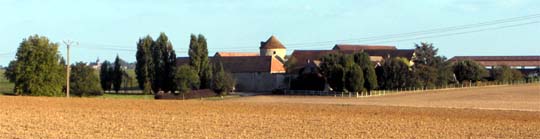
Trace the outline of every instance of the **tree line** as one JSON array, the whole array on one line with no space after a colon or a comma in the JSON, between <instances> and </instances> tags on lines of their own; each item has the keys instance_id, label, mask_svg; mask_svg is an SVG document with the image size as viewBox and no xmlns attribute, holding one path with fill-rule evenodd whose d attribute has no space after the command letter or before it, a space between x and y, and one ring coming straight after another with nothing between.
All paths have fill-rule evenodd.
<instances>
[{"instance_id":1,"label":"tree line","mask_svg":"<svg viewBox=\"0 0 540 139\"><path fill-rule=\"evenodd\" d=\"M222 65L219 61L212 63L208 57L208 53L206 39L203 35L191 35L191 40L189 46L189 50L190 64L178 67L176 61L176 55L172 45L165 33L161 33L155 41L149 35L139 39L137 43L137 51L136 56L137 60L135 72L137 77L138 86L147 94L157 93L161 91L173 93L177 91L183 93L193 89L211 89L220 94L225 95L233 89L235 81L231 74L225 71ZM64 59L59 55L58 50L59 44L51 42L47 37L36 35L27 37L21 42L17 51L15 60L11 61L4 74L10 82L15 83L13 91L16 95L49 96L65 96L67 88L66 85L66 71L67 65ZM106 60L102 63L101 68L97 71L86 63L82 62L78 62L70 66L71 71L70 76L70 91L73 95L80 96L86 96L101 95L108 90L113 90L118 93L121 88L123 78L125 78L127 74L121 65L122 61L118 55L113 63Z\"/></svg>"},{"instance_id":2,"label":"tree line","mask_svg":"<svg viewBox=\"0 0 540 139\"><path fill-rule=\"evenodd\" d=\"M166 92L173 93L177 91L180 93L184 93L196 89L211 89L223 95L232 90L235 81L230 73L224 71L222 64L218 62L212 63L209 58L206 38L202 34L196 35L192 34L190 37L189 52L189 64L187 65L177 66L176 59L172 45L165 34L161 33L158 39L154 40L149 35L140 39L137 43L137 51L136 56L137 62L135 70L138 82L139 88L148 94L161 92Z\"/></svg>"},{"instance_id":3,"label":"tree line","mask_svg":"<svg viewBox=\"0 0 540 139\"><path fill-rule=\"evenodd\" d=\"M76 96L87 96L102 95L104 91L100 85L100 78L95 70L85 62L78 62L72 65L68 65L62 57L58 53L59 44L51 42L47 37L36 35L27 37L21 42L17 51L15 60L11 61L4 74L10 82L14 83L14 87L13 92L17 95L48 96L65 96L68 89ZM67 66L70 66L70 89L66 85L66 71ZM113 76L115 73L111 73Z\"/></svg>"},{"instance_id":4,"label":"tree line","mask_svg":"<svg viewBox=\"0 0 540 139\"><path fill-rule=\"evenodd\" d=\"M498 66L489 71L479 64L469 60L459 61L452 63L443 56L438 55L438 50L430 43L415 44L415 55L411 60L399 57L386 58L377 65L371 62L369 54L363 52L351 54L333 53L323 56L319 67L304 68L293 82L291 88L292 89L323 90L327 84L335 91L362 93L369 94L371 90L378 89L417 88L430 88L452 84L470 83L487 80L505 83L523 79L521 72L504 65ZM235 81L231 74L225 71L221 62L209 58L206 39L203 35L191 35L189 47L189 64L178 66L176 62L176 55L172 45L165 33L161 33L155 41L148 35L139 39L137 43L136 64L135 72L139 87L146 94L157 93L161 91L173 93L177 92L184 93L194 89L211 89L220 94L225 95L234 88ZM9 81L14 83L13 92L18 95L51 96L64 96L67 89L66 84L66 72L67 63L58 53L59 44L51 42L47 37L36 35L25 38L19 45L15 60L11 61L4 74ZM120 65L121 60L118 55L114 62L104 61L98 75L94 69L83 62L78 62L70 66L72 70L69 81L73 84L69 88L74 95L83 96L102 95L104 90L113 90L117 92L121 89L122 79L127 74ZM292 57L285 66L290 73L291 63L295 61Z\"/></svg>"},{"instance_id":5,"label":"tree line","mask_svg":"<svg viewBox=\"0 0 540 139\"><path fill-rule=\"evenodd\" d=\"M492 70L488 71L478 63L470 60L458 61L453 63L447 60L446 57L438 55L438 49L430 43L415 44L415 51L414 56L410 59L399 57L385 57L378 65L374 65L371 61L368 54L364 52L360 52L351 54L345 54L338 52L332 53L325 55L320 58L320 67L308 66L301 69L298 77L295 78L291 84L291 89L310 90L324 90L324 85L328 84L332 91L360 93L364 93L369 94L371 90L378 89L384 89L389 90L401 88L421 88L425 89L445 86L449 84L455 84L472 83L482 81L508 82L520 80L524 78L523 74L519 71L504 65L498 66ZM285 66L290 68L294 61L292 57ZM317 71L315 72L305 72L307 71Z\"/></svg>"},{"instance_id":6,"label":"tree line","mask_svg":"<svg viewBox=\"0 0 540 139\"><path fill-rule=\"evenodd\" d=\"M120 91L123 80L127 75L126 71L122 68L121 61L122 61L118 55L117 55L114 62L112 63L107 60L104 61L101 65L99 73L99 83L101 87L104 91L107 91L114 90L116 94Z\"/></svg>"}]
</instances>

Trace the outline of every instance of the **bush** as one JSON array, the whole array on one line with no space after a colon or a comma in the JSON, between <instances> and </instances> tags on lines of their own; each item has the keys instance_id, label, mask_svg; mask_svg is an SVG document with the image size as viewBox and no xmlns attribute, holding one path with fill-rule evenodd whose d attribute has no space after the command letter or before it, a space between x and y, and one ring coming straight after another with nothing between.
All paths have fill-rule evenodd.
<instances>
[{"instance_id":1,"label":"bush","mask_svg":"<svg viewBox=\"0 0 540 139\"><path fill-rule=\"evenodd\" d=\"M72 66L72 67L70 79L71 85L70 84L70 89L73 94L73 95L80 96L90 96L103 95L103 91L100 85L99 77L98 76L92 67L86 65L86 63L80 62L79 62Z\"/></svg>"},{"instance_id":2,"label":"bush","mask_svg":"<svg viewBox=\"0 0 540 139\"><path fill-rule=\"evenodd\" d=\"M187 99L195 99L209 97L217 96L217 95L213 90L207 89L202 89L198 90L192 90L179 94L161 93L155 95L154 99L174 99L178 100Z\"/></svg>"},{"instance_id":3,"label":"bush","mask_svg":"<svg viewBox=\"0 0 540 139\"><path fill-rule=\"evenodd\" d=\"M498 82L505 83L509 82L513 80L513 74L512 70L509 66L503 65L502 66L498 66L491 71L493 79Z\"/></svg>"},{"instance_id":4,"label":"bush","mask_svg":"<svg viewBox=\"0 0 540 139\"><path fill-rule=\"evenodd\" d=\"M523 72L522 74L519 70L513 69L512 72L512 80L515 81L524 80L524 77Z\"/></svg>"},{"instance_id":5,"label":"bush","mask_svg":"<svg viewBox=\"0 0 540 139\"><path fill-rule=\"evenodd\" d=\"M175 74L174 83L180 93L184 93L187 92L192 89L198 89L199 83L199 78L198 74L196 70L190 66L186 65L182 65L176 70Z\"/></svg>"},{"instance_id":6,"label":"bush","mask_svg":"<svg viewBox=\"0 0 540 139\"><path fill-rule=\"evenodd\" d=\"M476 62L474 61L469 60L465 60L463 61L459 61L455 63L454 62L453 69L454 73L458 81L462 83L467 80L474 82L479 81L488 76L488 73L486 69Z\"/></svg>"},{"instance_id":7,"label":"bush","mask_svg":"<svg viewBox=\"0 0 540 139\"><path fill-rule=\"evenodd\" d=\"M363 89L364 91L364 77L363 72L361 67L357 65L353 65L346 74L345 80L346 82L345 87L348 91L358 93L358 92L362 92Z\"/></svg>"},{"instance_id":8,"label":"bush","mask_svg":"<svg viewBox=\"0 0 540 139\"><path fill-rule=\"evenodd\" d=\"M214 69L214 71L212 81L212 89L217 93L223 96L229 94L227 93L233 91L234 85L235 87L236 82L231 73L225 72L221 63L219 63L219 67L212 68Z\"/></svg>"},{"instance_id":9,"label":"bush","mask_svg":"<svg viewBox=\"0 0 540 139\"><path fill-rule=\"evenodd\" d=\"M412 72L410 71L408 66L402 59L398 58L387 58L389 59L384 59L381 66L378 66L376 69L378 80L380 87L384 89L392 89L403 88L411 85L412 81L411 76L412 76Z\"/></svg>"}]
</instances>

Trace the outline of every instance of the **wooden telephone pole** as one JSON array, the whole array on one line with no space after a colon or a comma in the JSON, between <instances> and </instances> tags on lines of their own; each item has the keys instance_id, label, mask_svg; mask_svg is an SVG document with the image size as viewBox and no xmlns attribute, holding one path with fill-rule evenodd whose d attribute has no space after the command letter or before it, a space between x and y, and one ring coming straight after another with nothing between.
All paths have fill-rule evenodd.
<instances>
[{"instance_id":1,"label":"wooden telephone pole","mask_svg":"<svg viewBox=\"0 0 540 139\"><path fill-rule=\"evenodd\" d=\"M67 58L66 67L66 95L69 99L70 95L70 45L71 47L73 43L74 43L78 45L78 42L74 42L69 40L65 41L63 41L64 43L67 47L67 56L66 60Z\"/></svg>"}]
</instances>

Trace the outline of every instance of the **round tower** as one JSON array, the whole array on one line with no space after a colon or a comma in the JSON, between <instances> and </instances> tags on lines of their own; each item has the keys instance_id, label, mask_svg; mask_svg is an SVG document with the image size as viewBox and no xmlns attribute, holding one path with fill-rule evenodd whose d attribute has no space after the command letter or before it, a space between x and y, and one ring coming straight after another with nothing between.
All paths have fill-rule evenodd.
<instances>
[{"instance_id":1,"label":"round tower","mask_svg":"<svg viewBox=\"0 0 540 139\"><path fill-rule=\"evenodd\" d=\"M282 59L285 59L286 52L286 48L284 46L273 34L266 42L261 42L260 51L260 56L276 56Z\"/></svg>"}]
</instances>

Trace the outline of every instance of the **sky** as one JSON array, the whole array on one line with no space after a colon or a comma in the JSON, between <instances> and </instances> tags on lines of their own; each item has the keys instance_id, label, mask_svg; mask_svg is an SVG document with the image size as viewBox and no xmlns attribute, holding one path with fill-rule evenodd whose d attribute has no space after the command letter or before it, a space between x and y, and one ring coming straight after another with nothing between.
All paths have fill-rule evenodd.
<instances>
[{"instance_id":1,"label":"sky","mask_svg":"<svg viewBox=\"0 0 540 139\"><path fill-rule=\"evenodd\" d=\"M79 46L73 46L71 50L71 61L93 62L97 59L113 61L116 55L129 62L135 62L136 44L138 39L147 35L157 38L160 32L166 33L179 56L187 56L190 34L203 34L208 40L209 56L218 51L257 52L261 41L264 41L274 34L286 47L289 54L294 50L331 49L334 44L344 44L393 45L401 49L413 49L415 44L422 42L429 42L439 49L439 54L447 57L471 55L540 55L540 0L354 0L206 0L202 1L192 0L21 0L0 0L0 64L5 66L14 58L19 44L23 39L35 34L48 37L52 41L61 44L59 53L65 57L66 48L61 41L70 40L79 42Z\"/></svg>"}]
</instances>

